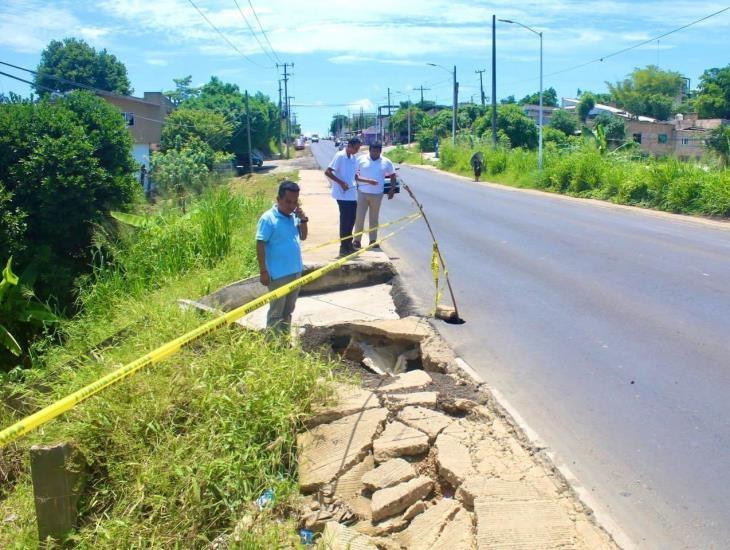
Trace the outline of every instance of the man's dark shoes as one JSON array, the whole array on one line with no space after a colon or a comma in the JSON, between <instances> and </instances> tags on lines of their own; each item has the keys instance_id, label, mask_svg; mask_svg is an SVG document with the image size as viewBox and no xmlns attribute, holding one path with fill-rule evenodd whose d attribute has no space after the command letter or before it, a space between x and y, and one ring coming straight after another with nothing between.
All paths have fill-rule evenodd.
<instances>
[{"instance_id":1,"label":"man's dark shoes","mask_svg":"<svg viewBox=\"0 0 730 550\"><path fill-rule=\"evenodd\" d=\"M361 248L361 243L357 241L353 241L351 246L352 246L353 249L356 250Z\"/></svg>"}]
</instances>

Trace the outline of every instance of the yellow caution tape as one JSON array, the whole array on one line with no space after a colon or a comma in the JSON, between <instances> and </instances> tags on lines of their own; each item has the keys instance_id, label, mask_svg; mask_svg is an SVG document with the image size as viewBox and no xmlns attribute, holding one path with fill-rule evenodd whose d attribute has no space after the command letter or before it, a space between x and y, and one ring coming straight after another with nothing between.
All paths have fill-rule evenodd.
<instances>
[{"instance_id":1,"label":"yellow caution tape","mask_svg":"<svg viewBox=\"0 0 730 550\"><path fill-rule=\"evenodd\" d=\"M432 248L431 269L433 275L435 287L435 297L434 310L433 315L435 315L441 298L441 291L439 286L439 282L440 266L439 262L438 245L434 240Z\"/></svg>"},{"instance_id":2,"label":"yellow caution tape","mask_svg":"<svg viewBox=\"0 0 730 550\"><path fill-rule=\"evenodd\" d=\"M304 253L319 249L331 245L368 233L372 230L376 230L383 229L401 222L414 220L422 216L419 212L414 212L410 214L389 222L384 223L372 228L358 232L352 234L342 238L338 238L303 250L302 252Z\"/></svg>"},{"instance_id":3,"label":"yellow caution tape","mask_svg":"<svg viewBox=\"0 0 730 550\"><path fill-rule=\"evenodd\" d=\"M399 229L347 256L341 258L300 278L218 317L161 346L140 358L117 369L94 382L9 426L0 432L0 447L4 446L57 417L89 398L107 388L129 377L144 368L168 358L193 342L237 320L247 314L275 300L285 296L295 289L314 281L333 271L377 244L396 235L406 227L404 226ZM408 222L416 221L416 216Z\"/></svg>"}]
</instances>

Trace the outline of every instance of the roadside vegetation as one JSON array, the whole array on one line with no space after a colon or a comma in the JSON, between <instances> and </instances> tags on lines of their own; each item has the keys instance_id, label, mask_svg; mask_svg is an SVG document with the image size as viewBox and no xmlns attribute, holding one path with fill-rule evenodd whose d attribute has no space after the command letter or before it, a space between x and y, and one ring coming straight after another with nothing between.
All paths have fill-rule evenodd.
<instances>
[{"instance_id":1,"label":"roadside vegetation","mask_svg":"<svg viewBox=\"0 0 730 550\"><path fill-rule=\"evenodd\" d=\"M282 519L297 492L295 436L313 401L323 398L333 366L320 357L305 354L281 342L266 340L258 334L234 328L219 331L170 358L109 389L2 451L0 469L5 475L0 502L0 515L14 518L0 524L0 545L6 548L26 548L38 544L27 458L31 444L74 441L90 463L91 479L82 503L82 523L68 541L81 547L203 547L219 535L232 532L239 521L250 522L237 532L243 547L274 547L294 544L295 526ZM230 282L256 273L257 268L252 237L259 214L271 204L278 178L253 176L208 189L192 201L186 213L172 204L158 206L153 212L115 215L118 219L98 232L94 243L94 271L79 282L80 313L70 320L62 320L56 332L35 344L36 368L14 370L3 376L0 422L4 427L202 323L205 316L179 307L178 298L196 298ZM260 514L253 502L268 488L276 494L273 506Z\"/></svg>"}]
</instances>

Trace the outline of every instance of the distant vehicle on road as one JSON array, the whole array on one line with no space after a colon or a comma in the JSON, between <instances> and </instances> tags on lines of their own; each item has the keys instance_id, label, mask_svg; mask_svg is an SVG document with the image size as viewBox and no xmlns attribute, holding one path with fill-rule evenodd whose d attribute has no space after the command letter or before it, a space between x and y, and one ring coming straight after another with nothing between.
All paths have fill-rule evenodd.
<instances>
[{"instance_id":1,"label":"distant vehicle on road","mask_svg":"<svg viewBox=\"0 0 730 550\"><path fill-rule=\"evenodd\" d=\"M320 138L319 138L318 134L313 134L311 137L311 142L313 143L318 143Z\"/></svg>"},{"instance_id":2,"label":"distant vehicle on road","mask_svg":"<svg viewBox=\"0 0 730 550\"><path fill-rule=\"evenodd\" d=\"M305 139L302 137L300 137L296 139L295 144L295 150L303 150L305 147Z\"/></svg>"}]
</instances>

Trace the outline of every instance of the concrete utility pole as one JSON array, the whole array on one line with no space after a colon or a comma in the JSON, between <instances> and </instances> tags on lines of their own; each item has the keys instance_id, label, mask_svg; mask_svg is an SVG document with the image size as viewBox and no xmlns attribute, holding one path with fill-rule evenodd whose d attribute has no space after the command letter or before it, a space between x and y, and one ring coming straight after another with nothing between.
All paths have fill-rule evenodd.
<instances>
[{"instance_id":1,"label":"concrete utility pole","mask_svg":"<svg viewBox=\"0 0 730 550\"><path fill-rule=\"evenodd\" d=\"M497 122L496 85L496 16L493 14L492 23L492 96L491 100L492 108L491 124L492 130L492 140L493 148L497 148Z\"/></svg>"},{"instance_id":2,"label":"concrete utility pole","mask_svg":"<svg viewBox=\"0 0 730 550\"><path fill-rule=\"evenodd\" d=\"M480 84L480 92L481 104L484 108L485 104L485 97L483 85L483 74L486 70L476 70L475 73L479 74Z\"/></svg>"},{"instance_id":3,"label":"concrete utility pole","mask_svg":"<svg viewBox=\"0 0 730 550\"><path fill-rule=\"evenodd\" d=\"M456 67L454 64L453 71L453 102L452 125L452 143L455 144L456 140L456 126L457 120L458 98L458 83L456 79Z\"/></svg>"},{"instance_id":4,"label":"concrete utility pole","mask_svg":"<svg viewBox=\"0 0 730 550\"><path fill-rule=\"evenodd\" d=\"M293 67L294 63L284 63L280 66L283 66L284 94L286 106L286 155L288 160L290 157L290 145L289 145L291 133L290 105L288 93L288 81L290 74L286 72L288 67ZM276 66L278 70L280 65L277 62Z\"/></svg>"},{"instance_id":5,"label":"concrete utility pole","mask_svg":"<svg viewBox=\"0 0 730 550\"><path fill-rule=\"evenodd\" d=\"M389 86L387 90L388 94L388 98L387 96L388 102L388 106L387 104L388 112L388 126L389 134L391 133L390 130L391 109L391 99L390 90Z\"/></svg>"},{"instance_id":6,"label":"concrete utility pole","mask_svg":"<svg viewBox=\"0 0 730 550\"><path fill-rule=\"evenodd\" d=\"M411 142L411 110L412 104L411 106L410 95L408 98L408 115L407 119L408 125L408 138L407 143L410 144Z\"/></svg>"},{"instance_id":7,"label":"concrete utility pole","mask_svg":"<svg viewBox=\"0 0 730 550\"><path fill-rule=\"evenodd\" d=\"M247 90L245 92L246 125L247 127L248 160L249 174L253 173L252 151L251 138L250 114L249 107L249 96Z\"/></svg>"},{"instance_id":8,"label":"concrete utility pole","mask_svg":"<svg viewBox=\"0 0 730 550\"><path fill-rule=\"evenodd\" d=\"M420 101L421 107L423 106L424 98L423 94L424 90L426 91L430 91L430 89L422 87L424 86L422 84L419 89L420 89L420 96L421 100Z\"/></svg>"},{"instance_id":9,"label":"concrete utility pole","mask_svg":"<svg viewBox=\"0 0 730 550\"><path fill-rule=\"evenodd\" d=\"M278 140L280 155L282 152L282 123L281 119L282 107L282 92L281 79L278 82L278 89L279 99L278 106L279 110L278 129Z\"/></svg>"}]
</instances>

